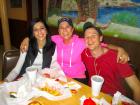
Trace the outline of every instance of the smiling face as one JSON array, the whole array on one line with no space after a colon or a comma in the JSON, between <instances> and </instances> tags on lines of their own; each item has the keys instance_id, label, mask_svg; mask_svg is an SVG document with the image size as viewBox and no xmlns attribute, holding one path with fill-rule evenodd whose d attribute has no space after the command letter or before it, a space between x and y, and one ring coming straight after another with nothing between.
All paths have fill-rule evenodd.
<instances>
[{"instance_id":1,"label":"smiling face","mask_svg":"<svg viewBox=\"0 0 140 105\"><path fill-rule=\"evenodd\" d=\"M33 32L34 36L37 40L39 42L40 41L44 42L46 40L47 30L45 26L42 22L36 22L38 23L34 24L33 28Z\"/></svg>"},{"instance_id":2,"label":"smiling face","mask_svg":"<svg viewBox=\"0 0 140 105\"><path fill-rule=\"evenodd\" d=\"M100 35L99 34L94 28L90 28L86 29L86 30L84 34L85 38L85 40L87 47L91 50L95 50L99 48L100 44L100 42L101 42L103 37Z\"/></svg>"},{"instance_id":3,"label":"smiling face","mask_svg":"<svg viewBox=\"0 0 140 105\"><path fill-rule=\"evenodd\" d=\"M58 30L61 37L65 40L69 40L73 37L72 36L74 29L70 24L69 26L69 23L65 21L61 22L59 25L59 29Z\"/></svg>"}]
</instances>

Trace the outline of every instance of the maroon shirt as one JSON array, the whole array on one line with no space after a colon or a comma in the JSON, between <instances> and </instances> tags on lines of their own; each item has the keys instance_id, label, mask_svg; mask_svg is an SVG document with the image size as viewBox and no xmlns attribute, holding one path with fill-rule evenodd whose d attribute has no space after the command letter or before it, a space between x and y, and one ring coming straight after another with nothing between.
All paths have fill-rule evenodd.
<instances>
[{"instance_id":1,"label":"maroon shirt","mask_svg":"<svg viewBox=\"0 0 140 105\"><path fill-rule=\"evenodd\" d=\"M96 59L93 57L92 56L89 49L85 49L82 53L82 59L87 69L89 74L89 77L90 79L92 75L95 75L99 73L99 75L103 77L105 81L104 80L103 86L101 91L112 95L115 93L117 92L115 91L119 91L123 94L126 95L126 92L122 84L122 80L126 77L128 77L134 74L133 70L131 68L128 63L124 64L117 63L117 53L113 50L109 50L104 54L97 58ZM89 85L91 85L91 80L89 79ZM95 64L96 66L96 71L95 68Z\"/></svg>"}]
</instances>

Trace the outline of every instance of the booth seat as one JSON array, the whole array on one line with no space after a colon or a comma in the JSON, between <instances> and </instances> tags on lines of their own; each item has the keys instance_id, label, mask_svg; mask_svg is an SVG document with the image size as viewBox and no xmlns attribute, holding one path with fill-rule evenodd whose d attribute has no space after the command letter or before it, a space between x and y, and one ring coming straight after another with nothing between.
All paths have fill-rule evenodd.
<instances>
[{"instance_id":1,"label":"booth seat","mask_svg":"<svg viewBox=\"0 0 140 105\"><path fill-rule=\"evenodd\" d=\"M14 67L16 64L20 54L20 51L18 50L8 50L3 53L2 64L2 79L4 79Z\"/></svg>"}]
</instances>

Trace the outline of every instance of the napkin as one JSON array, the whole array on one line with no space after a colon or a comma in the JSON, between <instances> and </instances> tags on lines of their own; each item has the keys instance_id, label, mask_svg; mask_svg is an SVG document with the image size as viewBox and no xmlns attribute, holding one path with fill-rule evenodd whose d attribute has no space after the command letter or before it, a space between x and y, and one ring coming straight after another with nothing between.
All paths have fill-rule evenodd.
<instances>
[{"instance_id":1,"label":"napkin","mask_svg":"<svg viewBox=\"0 0 140 105\"><path fill-rule=\"evenodd\" d=\"M114 95L112 101L112 105L118 105L119 102L121 97L121 93L117 91Z\"/></svg>"},{"instance_id":2,"label":"napkin","mask_svg":"<svg viewBox=\"0 0 140 105\"><path fill-rule=\"evenodd\" d=\"M3 91L4 90L0 89L0 104L2 105L6 105L6 101L3 95Z\"/></svg>"},{"instance_id":3,"label":"napkin","mask_svg":"<svg viewBox=\"0 0 140 105\"><path fill-rule=\"evenodd\" d=\"M18 88L17 93L17 97L20 98L26 98L24 97L28 96L28 94L32 91L32 87L31 82L27 82L23 84Z\"/></svg>"},{"instance_id":4,"label":"napkin","mask_svg":"<svg viewBox=\"0 0 140 105\"><path fill-rule=\"evenodd\" d=\"M50 100L60 100L65 99L72 96L72 95L69 89L66 88L61 84L55 79L59 79L63 81L67 81L67 80L63 72L63 71L58 70L58 71L50 69L45 69L39 71L43 71L41 72L37 72L37 75L34 84L31 82L26 74L26 73L17 81L12 82L4 83L1 85L0 86L0 101L3 101L0 104L1 105L28 105L30 99L34 97L37 97L42 96ZM46 83L49 87L57 89L60 91L61 95L57 96L50 94L49 92L40 90L39 88L42 87L46 86ZM42 75L42 73L49 73L51 77L52 78L47 78ZM14 92L16 94L16 98L14 98L10 97L10 92ZM4 104L1 104L2 103Z\"/></svg>"},{"instance_id":5,"label":"napkin","mask_svg":"<svg viewBox=\"0 0 140 105\"><path fill-rule=\"evenodd\" d=\"M112 101L112 105L116 105L120 102L122 101L125 102L130 103L134 105L138 105L136 102L125 96L120 93L122 92L117 91L114 95Z\"/></svg>"},{"instance_id":6,"label":"napkin","mask_svg":"<svg viewBox=\"0 0 140 105\"><path fill-rule=\"evenodd\" d=\"M30 99L35 95L31 92L32 93L27 93L26 87L27 85L25 86L23 83L25 82L21 81L16 81L12 82L6 83L3 84L3 88L0 89L0 103L1 101L0 105L28 105L24 103L27 103L29 99ZM14 92L17 93L17 98L14 98L10 97L10 92Z\"/></svg>"},{"instance_id":7,"label":"napkin","mask_svg":"<svg viewBox=\"0 0 140 105\"><path fill-rule=\"evenodd\" d=\"M127 97L123 95L121 95L121 101L130 103L134 105L138 105L136 102Z\"/></svg>"},{"instance_id":8,"label":"napkin","mask_svg":"<svg viewBox=\"0 0 140 105\"><path fill-rule=\"evenodd\" d=\"M63 86L66 88L73 89L77 90L81 88L81 87L82 86L77 83L73 81L67 83Z\"/></svg>"}]
</instances>

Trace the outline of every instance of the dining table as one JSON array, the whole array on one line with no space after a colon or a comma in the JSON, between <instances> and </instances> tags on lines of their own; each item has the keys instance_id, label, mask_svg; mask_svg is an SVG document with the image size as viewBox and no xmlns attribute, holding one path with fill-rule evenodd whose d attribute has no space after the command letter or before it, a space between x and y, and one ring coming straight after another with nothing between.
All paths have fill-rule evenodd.
<instances>
[{"instance_id":1,"label":"dining table","mask_svg":"<svg viewBox=\"0 0 140 105\"><path fill-rule=\"evenodd\" d=\"M54 101L55 100L50 100L44 97L40 96L41 97L36 97L29 100L31 104L33 102L38 102L42 104L40 105L80 105L80 99L83 95L84 96L87 98L93 98L92 93L92 91L91 87L80 82L76 80L69 78L67 78L68 82L75 82L81 86L76 92L72 93L72 96L68 98L60 100ZM95 97L93 97L99 99L103 98L109 103L111 103L112 99L112 96L109 95L102 92L100 92L99 96ZM2 82L4 81L0 81L0 84L4 83ZM29 103L28 105L30 105ZM39 105L38 103L37 105Z\"/></svg>"},{"instance_id":2,"label":"dining table","mask_svg":"<svg viewBox=\"0 0 140 105\"><path fill-rule=\"evenodd\" d=\"M40 97L34 98L30 101L36 101L40 103L42 104L40 105L80 105L80 99L83 95L84 96L87 98L91 97L92 99L92 92L91 87L75 80L71 79L69 79L69 81L73 81L79 84L81 87L82 88L78 89L76 93L72 93L72 96L66 99L55 101L49 100L43 97ZM98 97L95 97L98 99L103 98L109 103L111 103L112 100L112 96L109 95L102 92L101 91Z\"/></svg>"}]
</instances>

